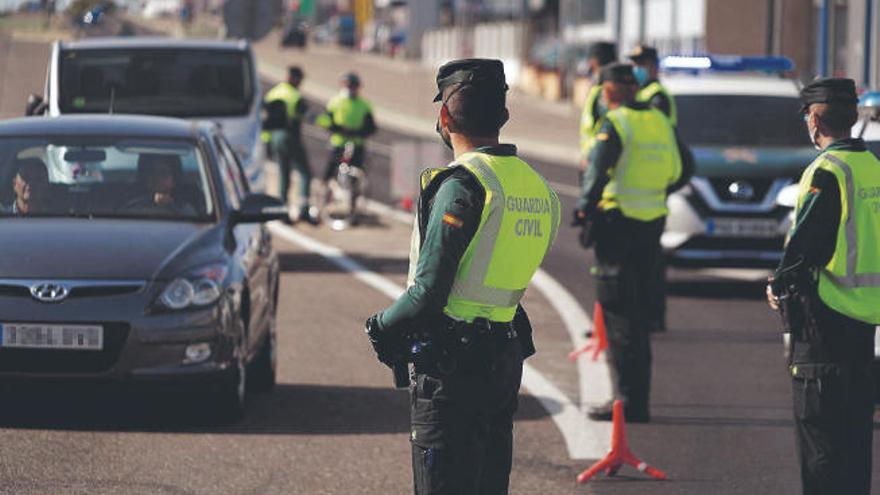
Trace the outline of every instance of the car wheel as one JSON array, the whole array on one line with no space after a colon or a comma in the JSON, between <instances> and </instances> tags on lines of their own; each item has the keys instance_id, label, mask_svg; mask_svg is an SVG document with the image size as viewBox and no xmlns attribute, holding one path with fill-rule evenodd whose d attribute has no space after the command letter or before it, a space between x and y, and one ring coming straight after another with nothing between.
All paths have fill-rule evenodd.
<instances>
[{"instance_id":1,"label":"car wheel","mask_svg":"<svg viewBox=\"0 0 880 495\"><path fill-rule=\"evenodd\" d=\"M223 377L217 387L215 405L216 419L222 422L235 422L241 420L244 416L247 391L247 369L245 353L244 349L237 349L235 353L236 357L234 366Z\"/></svg>"},{"instance_id":2,"label":"car wheel","mask_svg":"<svg viewBox=\"0 0 880 495\"><path fill-rule=\"evenodd\" d=\"M267 334L265 337L259 353L251 364L252 369L250 370L248 386L253 392L268 392L276 385L277 363L277 334L274 316L268 326Z\"/></svg>"}]
</instances>

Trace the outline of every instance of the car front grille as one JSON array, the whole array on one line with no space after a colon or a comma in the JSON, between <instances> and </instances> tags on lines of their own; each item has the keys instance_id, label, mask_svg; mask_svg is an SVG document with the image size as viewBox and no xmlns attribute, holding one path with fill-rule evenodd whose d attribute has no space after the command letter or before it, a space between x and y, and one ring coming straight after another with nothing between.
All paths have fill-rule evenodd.
<instances>
[{"instance_id":1,"label":"car front grille","mask_svg":"<svg viewBox=\"0 0 880 495\"><path fill-rule=\"evenodd\" d=\"M73 373L93 374L106 372L114 366L127 339L130 329L129 324L117 323L104 323L103 347L102 351L70 350L42 349L8 349L0 348L0 373L6 372L58 374Z\"/></svg>"}]
</instances>

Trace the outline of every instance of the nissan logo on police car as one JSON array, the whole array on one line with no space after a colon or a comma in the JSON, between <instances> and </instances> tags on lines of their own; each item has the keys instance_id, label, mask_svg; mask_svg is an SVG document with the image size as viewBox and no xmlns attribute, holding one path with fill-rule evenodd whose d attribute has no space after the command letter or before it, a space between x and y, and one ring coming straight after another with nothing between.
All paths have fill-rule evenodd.
<instances>
[{"instance_id":1,"label":"nissan logo on police car","mask_svg":"<svg viewBox=\"0 0 880 495\"><path fill-rule=\"evenodd\" d=\"M734 181L728 187L728 192L733 199L744 201L752 200L755 195L755 189L750 183L743 181Z\"/></svg>"},{"instance_id":2,"label":"nissan logo on police car","mask_svg":"<svg viewBox=\"0 0 880 495\"><path fill-rule=\"evenodd\" d=\"M69 294L69 289L63 285L54 283L42 283L31 286L30 292L33 297L39 301L48 303L55 302L59 302L65 299Z\"/></svg>"}]
</instances>

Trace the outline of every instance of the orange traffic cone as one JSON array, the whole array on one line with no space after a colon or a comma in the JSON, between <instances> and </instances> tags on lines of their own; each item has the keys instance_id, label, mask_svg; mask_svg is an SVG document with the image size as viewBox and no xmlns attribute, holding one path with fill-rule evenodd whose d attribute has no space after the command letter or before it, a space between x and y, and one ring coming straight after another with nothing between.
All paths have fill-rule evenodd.
<instances>
[{"instance_id":1,"label":"orange traffic cone","mask_svg":"<svg viewBox=\"0 0 880 495\"><path fill-rule=\"evenodd\" d=\"M605 458L599 461L579 475L577 479L577 483L585 483L599 472L605 470L607 476L614 476L623 465L627 464L660 480L667 480L667 475L663 472L638 459L629 449L625 435L625 424L622 401L616 399L613 404L613 427L610 451Z\"/></svg>"},{"instance_id":2,"label":"orange traffic cone","mask_svg":"<svg viewBox=\"0 0 880 495\"><path fill-rule=\"evenodd\" d=\"M601 304L597 301L594 305L594 318L592 334L589 342L581 348L571 352L568 356L568 359L573 362L582 354L593 351L592 360L596 361L600 353L604 351L608 346L608 342L604 319L604 316Z\"/></svg>"}]
</instances>

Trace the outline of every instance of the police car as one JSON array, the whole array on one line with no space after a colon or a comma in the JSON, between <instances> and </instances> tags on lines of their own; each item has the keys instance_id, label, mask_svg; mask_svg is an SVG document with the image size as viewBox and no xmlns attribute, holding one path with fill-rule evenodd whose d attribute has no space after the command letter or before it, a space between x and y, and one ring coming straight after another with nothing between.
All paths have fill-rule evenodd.
<instances>
[{"instance_id":1,"label":"police car","mask_svg":"<svg viewBox=\"0 0 880 495\"><path fill-rule=\"evenodd\" d=\"M661 60L661 81L675 99L678 115L678 132L694 153L696 164L696 174L686 187L669 197L670 212L662 243L670 264L681 266L773 267L781 260L784 238L791 225L790 208L777 203L777 196L787 186L796 182L804 169L816 156L799 113L799 87L796 81L782 76L784 72L793 70L793 63L786 58L724 56L674 57Z\"/></svg>"}]
</instances>

